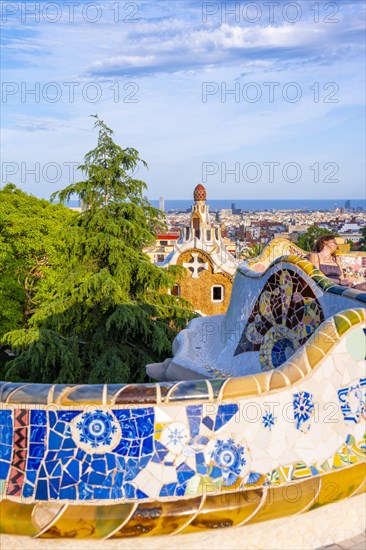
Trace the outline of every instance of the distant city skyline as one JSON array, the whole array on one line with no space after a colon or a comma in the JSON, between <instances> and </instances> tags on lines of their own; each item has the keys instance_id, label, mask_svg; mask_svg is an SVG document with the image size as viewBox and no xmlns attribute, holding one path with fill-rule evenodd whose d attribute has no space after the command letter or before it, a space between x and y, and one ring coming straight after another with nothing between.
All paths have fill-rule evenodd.
<instances>
[{"instance_id":1,"label":"distant city skyline","mask_svg":"<svg viewBox=\"0 0 366 550\"><path fill-rule=\"evenodd\" d=\"M66 3L59 3L59 12L49 2L6 4L3 16L2 172L1 185L9 181L37 196L47 198L55 191L80 178L75 168L96 144L97 136L89 115L97 113L115 132L115 141L123 147L135 147L149 166L149 170L141 169L137 176L148 183L148 198L189 198L191 189L198 183L206 185L210 200L228 196L231 201L256 198L281 199L342 197L346 193L350 200L365 197L364 76L364 2L349 0L338 2L280 2L271 14L266 2L253 2L259 13L245 11L245 2L198 2L194 0L143 0L138 2L96 3L94 10L74 7L74 15L67 12ZM30 13L31 5L38 6L38 13Z\"/></svg>"}]
</instances>

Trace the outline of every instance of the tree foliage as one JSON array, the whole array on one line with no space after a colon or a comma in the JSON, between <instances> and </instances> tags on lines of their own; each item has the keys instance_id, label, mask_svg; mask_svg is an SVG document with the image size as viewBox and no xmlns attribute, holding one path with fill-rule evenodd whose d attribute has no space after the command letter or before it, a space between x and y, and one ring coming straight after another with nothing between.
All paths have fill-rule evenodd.
<instances>
[{"instance_id":1,"label":"tree foliage","mask_svg":"<svg viewBox=\"0 0 366 550\"><path fill-rule=\"evenodd\" d=\"M6 335L4 341L17 351L17 357L12 361L7 374L8 378L44 382L73 383L116 383L139 382L145 379L145 365L150 362L160 361L171 354L171 340L193 315L188 303L181 298L168 294L167 289L173 287L181 272L181 268L162 269L152 264L143 251L143 247L154 242L156 233L163 225L160 211L152 207L142 195L147 185L134 177L139 165L147 166L134 148L123 149L113 141L113 131L96 117L95 126L98 130L98 145L85 156L84 164L80 166L85 176L84 180L70 185L52 196L63 202L76 195L82 200L83 209L68 229L65 244L60 253L61 260L56 277L45 277L41 285L42 303L29 322L29 329L14 331Z\"/></svg>"},{"instance_id":2,"label":"tree foliage","mask_svg":"<svg viewBox=\"0 0 366 550\"><path fill-rule=\"evenodd\" d=\"M259 256L261 254L265 247L265 245L261 244L252 244L247 248L243 251L241 255L243 259L255 258Z\"/></svg>"},{"instance_id":3,"label":"tree foliage","mask_svg":"<svg viewBox=\"0 0 366 550\"><path fill-rule=\"evenodd\" d=\"M308 228L304 234L300 235L296 244L302 249L309 252L313 250L315 242L320 236L331 234L336 235L338 234L334 232L321 227L315 226L311 226L313 227Z\"/></svg>"},{"instance_id":4,"label":"tree foliage","mask_svg":"<svg viewBox=\"0 0 366 550\"><path fill-rule=\"evenodd\" d=\"M75 213L61 204L53 205L46 201L27 194L12 184L7 184L0 192L0 338L7 332L27 326L30 318L37 307L38 301L37 293L40 281L55 263L57 254L63 242L63 233L66 227L75 217Z\"/></svg>"}]
</instances>

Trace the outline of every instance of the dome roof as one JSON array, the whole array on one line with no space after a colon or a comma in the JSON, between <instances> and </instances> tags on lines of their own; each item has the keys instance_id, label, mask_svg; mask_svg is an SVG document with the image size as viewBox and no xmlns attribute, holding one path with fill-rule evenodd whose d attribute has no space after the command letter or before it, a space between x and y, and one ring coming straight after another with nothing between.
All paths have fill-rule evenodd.
<instances>
[{"instance_id":1,"label":"dome roof","mask_svg":"<svg viewBox=\"0 0 366 550\"><path fill-rule=\"evenodd\" d=\"M201 184L198 184L194 190L194 194L193 195L195 202L200 201L206 202L206 191L205 187Z\"/></svg>"}]
</instances>

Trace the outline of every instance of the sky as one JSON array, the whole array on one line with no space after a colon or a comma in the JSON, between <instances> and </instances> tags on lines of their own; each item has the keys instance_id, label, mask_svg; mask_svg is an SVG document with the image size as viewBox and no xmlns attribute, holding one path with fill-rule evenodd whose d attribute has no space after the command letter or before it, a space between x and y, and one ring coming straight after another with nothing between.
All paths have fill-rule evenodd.
<instances>
[{"instance_id":1,"label":"sky","mask_svg":"<svg viewBox=\"0 0 366 550\"><path fill-rule=\"evenodd\" d=\"M81 177L76 168L87 152L95 146L97 137L90 114L98 114L115 132L115 141L123 147L134 147L148 164L148 170L140 169L138 176L148 184L147 196L151 199L189 199L197 183L203 182L211 199L359 199L365 197L365 53L365 4L363 0L313 1L304 0L203 2L195 0L163 0L79 2L67 0L54 2L1 2L2 32L2 68L1 185L11 181L29 193L45 198Z\"/></svg>"}]
</instances>

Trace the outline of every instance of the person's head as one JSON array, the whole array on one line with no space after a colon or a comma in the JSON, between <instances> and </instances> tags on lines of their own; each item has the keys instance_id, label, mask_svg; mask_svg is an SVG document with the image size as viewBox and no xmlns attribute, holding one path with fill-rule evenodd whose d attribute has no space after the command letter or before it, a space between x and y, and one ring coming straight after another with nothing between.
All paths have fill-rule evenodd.
<instances>
[{"instance_id":1,"label":"person's head","mask_svg":"<svg viewBox=\"0 0 366 550\"><path fill-rule=\"evenodd\" d=\"M319 253L323 251L324 250L328 252L330 253L328 254L335 254L338 246L334 235L330 234L328 234L320 237L315 241L314 250L315 252Z\"/></svg>"}]
</instances>

